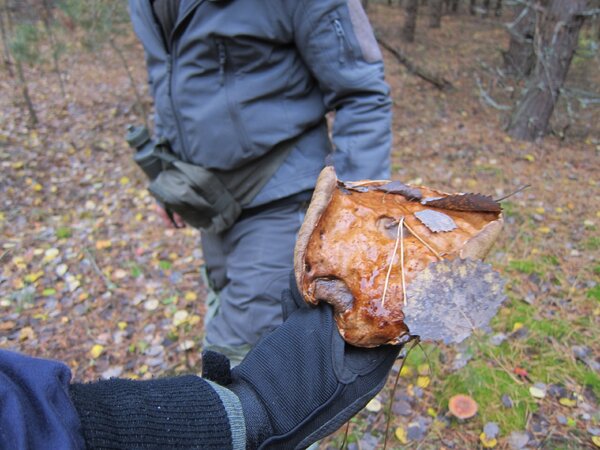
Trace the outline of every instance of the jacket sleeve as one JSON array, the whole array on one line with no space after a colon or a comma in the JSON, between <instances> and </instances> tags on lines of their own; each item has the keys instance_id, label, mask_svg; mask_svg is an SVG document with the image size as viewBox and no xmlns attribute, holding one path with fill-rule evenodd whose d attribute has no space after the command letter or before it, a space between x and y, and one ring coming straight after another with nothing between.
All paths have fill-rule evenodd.
<instances>
[{"instance_id":1,"label":"jacket sleeve","mask_svg":"<svg viewBox=\"0 0 600 450\"><path fill-rule=\"evenodd\" d=\"M70 370L63 364L58 362L33 358L0 349L0 448L17 450L34 448L63 449L81 449L85 448L78 416L69 396Z\"/></svg>"},{"instance_id":2,"label":"jacket sleeve","mask_svg":"<svg viewBox=\"0 0 600 450\"><path fill-rule=\"evenodd\" d=\"M369 178L374 179L386 179L390 177L391 125L391 107L390 90L384 79L384 69L382 57L368 20L359 0L302 0L294 13L294 24L296 45L322 90L327 109L335 112L333 131L333 142L335 147L334 162L337 174L341 179L352 180Z\"/></svg>"},{"instance_id":3,"label":"jacket sleeve","mask_svg":"<svg viewBox=\"0 0 600 450\"><path fill-rule=\"evenodd\" d=\"M167 448L246 449L245 421L239 400L232 391L193 375L144 381L113 379L85 384L70 384L71 375L68 367L59 362L33 358L0 349L0 448L19 450L33 448L63 449L130 448L162 449Z\"/></svg>"}]
</instances>

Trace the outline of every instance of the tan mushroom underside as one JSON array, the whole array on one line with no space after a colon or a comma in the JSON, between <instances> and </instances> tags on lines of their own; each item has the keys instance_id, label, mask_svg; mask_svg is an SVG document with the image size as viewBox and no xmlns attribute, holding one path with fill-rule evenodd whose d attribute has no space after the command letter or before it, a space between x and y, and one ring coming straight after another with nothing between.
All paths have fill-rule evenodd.
<instances>
[{"instance_id":1,"label":"tan mushroom underside","mask_svg":"<svg viewBox=\"0 0 600 450\"><path fill-rule=\"evenodd\" d=\"M402 274L399 251L392 257L398 233L397 223L402 216L406 226L403 230L404 280L407 284L430 263L439 260L435 253L449 259L458 257L480 259L486 256L502 228L502 214L495 212L474 212L452 211L424 206L399 194L392 194L372 189L365 192L348 191L341 186L332 167L326 167L320 174L313 197L297 239L294 258L294 267L297 284L306 301L314 305L324 301L333 305L338 328L346 341L354 345L368 347L400 342L410 332L404 323ZM451 217L458 227L454 231L433 233L412 214L425 209L435 209ZM425 187L417 187L426 198L450 195ZM357 183L375 187L386 182L365 182ZM392 269L388 278L387 273L392 259ZM423 245L422 240L426 241L430 248Z\"/></svg>"}]
</instances>

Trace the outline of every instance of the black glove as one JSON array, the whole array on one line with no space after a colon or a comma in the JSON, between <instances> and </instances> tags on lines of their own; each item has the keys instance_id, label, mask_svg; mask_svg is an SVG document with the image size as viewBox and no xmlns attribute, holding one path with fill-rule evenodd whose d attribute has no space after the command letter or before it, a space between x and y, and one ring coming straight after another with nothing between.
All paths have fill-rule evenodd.
<instances>
[{"instance_id":1,"label":"black glove","mask_svg":"<svg viewBox=\"0 0 600 450\"><path fill-rule=\"evenodd\" d=\"M284 300L290 307L287 311L293 310L295 305L299 307L282 325L263 339L232 372L233 381L227 387L236 393L240 400L245 417L248 449L263 448L290 449L303 448L335 431L365 406L368 401L384 386L388 374L400 350L400 346L384 346L373 349L358 348L346 344L340 336L333 318L332 307L324 304L316 308L303 307L304 303L293 282L292 290L284 292Z\"/></svg>"}]
</instances>

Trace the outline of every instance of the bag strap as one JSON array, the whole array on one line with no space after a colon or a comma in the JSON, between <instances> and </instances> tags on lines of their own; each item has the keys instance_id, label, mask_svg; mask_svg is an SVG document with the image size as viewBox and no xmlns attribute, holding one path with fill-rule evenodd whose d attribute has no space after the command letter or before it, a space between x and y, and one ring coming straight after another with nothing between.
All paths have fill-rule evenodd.
<instances>
[{"instance_id":1,"label":"bag strap","mask_svg":"<svg viewBox=\"0 0 600 450\"><path fill-rule=\"evenodd\" d=\"M243 207L249 204L271 178L284 161L299 140L302 135L276 145L271 151L270 151L263 156L248 163L237 169L225 171L221 170L211 170L221 181L232 195L240 204Z\"/></svg>"}]
</instances>

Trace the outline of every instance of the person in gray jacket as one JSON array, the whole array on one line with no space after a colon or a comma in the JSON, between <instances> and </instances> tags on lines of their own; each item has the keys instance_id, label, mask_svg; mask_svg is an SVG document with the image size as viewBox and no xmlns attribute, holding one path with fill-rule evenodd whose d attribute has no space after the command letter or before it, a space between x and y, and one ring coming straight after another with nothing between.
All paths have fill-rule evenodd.
<instances>
[{"instance_id":1,"label":"person in gray jacket","mask_svg":"<svg viewBox=\"0 0 600 450\"><path fill-rule=\"evenodd\" d=\"M201 239L209 293L205 347L227 354L234 364L266 333L281 323L280 295L292 266L294 241L318 175L329 154L339 177L346 180L389 178L389 160L391 145L391 102L380 50L359 0L129 0L132 24L144 48L151 90L155 103L155 135L167 139L174 154L183 162L203 167L216 174L242 206L228 228L202 230ZM330 140L326 113L335 112ZM184 221L176 214L170 216L179 227ZM162 217L168 215L159 207Z\"/></svg>"}]
</instances>

